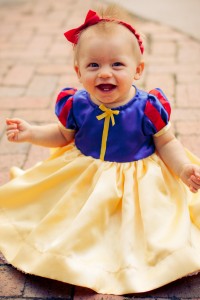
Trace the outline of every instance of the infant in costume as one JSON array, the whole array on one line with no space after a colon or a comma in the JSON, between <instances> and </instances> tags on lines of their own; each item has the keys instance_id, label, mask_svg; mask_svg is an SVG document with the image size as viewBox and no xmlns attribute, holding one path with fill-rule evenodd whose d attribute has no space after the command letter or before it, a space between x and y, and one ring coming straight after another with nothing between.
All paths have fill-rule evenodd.
<instances>
[{"instance_id":1,"label":"infant in costume","mask_svg":"<svg viewBox=\"0 0 200 300\"><path fill-rule=\"evenodd\" d=\"M65 37L74 45L74 68L83 87L80 91L73 87L65 87L58 95L55 108L58 123L41 126L32 125L21 119L7 119L7 137L10 142L29 142L41 146L58 148L48 159L27 170L0 188L0 250L8 262L24 272L89 288L99 293L122 295L123 294L145 292L156 288L200 270L200 195L198 191L200 187L200 160L180 144L173 134L170 124L171 105L161 88L153 88L148 92L137 88L135 83L142 75L144 68L143 54L144 50L142 39L132 25L105 12L102 16L91 10L87 14L84 24L65 33Z\"/></svg>"}]
</instances>

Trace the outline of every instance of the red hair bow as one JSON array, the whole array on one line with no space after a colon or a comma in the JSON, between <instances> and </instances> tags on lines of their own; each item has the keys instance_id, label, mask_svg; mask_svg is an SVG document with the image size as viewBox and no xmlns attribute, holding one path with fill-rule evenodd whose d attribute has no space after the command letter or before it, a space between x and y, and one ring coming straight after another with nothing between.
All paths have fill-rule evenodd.
<instances>
[{"instance_id":1,"label":"red hair bow","mask_svg":"<svg viewBox=\"0 0 200 300\"><path fill-rule=\"evenodd\" d=\"M106 21L107 22L112 21L116 21L120 24L124 26L132 32L135 36L138 41L141 53L143 54L144 50L143 42L142 41L139 34L136 31L131 25L122 21L113 19L103 18L99 17L95 11L89 10L86 16L84 23L80 26L76 28L70 30L64 33L65 36L67 40L74 44L77 44L80 32L88 27L96 24L102 21Z\"/></svg>"}]
</instances>

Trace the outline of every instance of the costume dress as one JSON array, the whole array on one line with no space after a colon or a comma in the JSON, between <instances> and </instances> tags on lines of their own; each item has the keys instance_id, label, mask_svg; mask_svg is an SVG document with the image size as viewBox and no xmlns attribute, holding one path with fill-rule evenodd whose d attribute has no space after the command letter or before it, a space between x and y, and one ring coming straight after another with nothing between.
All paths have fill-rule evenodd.
<instances>
[{"instance_id":1,"label":"costume dress","mask_svg":"<svg viewBox=\"0 0 200 300\"><path fill-rule=\"evenodd\" d=\"M36 165L0 188L0 251L12 265L25 272L73 284L90 288L100 293L113 294L122 294L143 292L154 289L189 274L200 270L200 193L193 194L164 163L155 151L152 135L162 135L169 127L170 105L162 91L157 88L148 93L137 89L134 97L127 104L114 109L109 109L104 106L98 106L91 101L88 93L84 90L78 91L66 87L57 97L56 111L60 124L68 130L76 130L75 141L55 151L50 158ZM187 150L188 156L192 162L200 165L200 161Z\"/></svg>"}]
</instances>

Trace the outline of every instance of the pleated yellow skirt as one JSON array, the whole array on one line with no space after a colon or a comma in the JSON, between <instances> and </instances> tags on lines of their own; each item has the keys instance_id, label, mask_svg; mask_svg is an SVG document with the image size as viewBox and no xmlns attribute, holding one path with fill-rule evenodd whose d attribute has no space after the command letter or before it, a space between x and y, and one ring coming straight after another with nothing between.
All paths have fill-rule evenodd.
<instances>
[{"instance_id":1,"label":"pleated yellow skirt","mask_svg":"<svg viewBox=\"0 0 200 300\"><path fill-rule=\"evenodd\" d=\"M127 163L105 162L82 155L73 143L58 150L47 160L30 169L0 188L0 250L10 264L25 272L90 288L100 293L113 294L122 294L144 292L154 289L187 275L200 270L200 193L192 194L189 190L166 166L156 154L136 162ZM200 161L188 151L187 153L191 160L200 165Z\"/></svg>"}]
</instances>

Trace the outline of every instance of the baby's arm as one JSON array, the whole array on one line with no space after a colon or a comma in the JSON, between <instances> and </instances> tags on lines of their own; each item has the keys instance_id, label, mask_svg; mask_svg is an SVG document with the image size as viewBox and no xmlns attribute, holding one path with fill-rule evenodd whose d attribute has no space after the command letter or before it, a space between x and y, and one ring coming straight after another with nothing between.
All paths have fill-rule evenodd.
<instances>
[{"instance_id":1,"label":"baby's arm","mask_svg":"<svg viewBox=\"0 0 200 300\"><path fill-rule=\"evenodd\" d=\"M47 147L60 147L64 146L73 140L74 136L74 131L70 131L64 130L57 124L52 124L40 126L32 125L25 121L21 119L16 118L14 119L7 119L6 121L7 127L6 132L7 130L7 137L10 142L28 142L33 144L42 146Z\"/></svg>"},{"instance_id":2,"label":"baby's arm","mask_svg":"<svg viewBox=\"0 0 200 300\"><path fill-rule=\"evenodd\" d=\"M192 164L186 155L183 147L179 141L175 137L170 129L164 134L160 136L154 138L155 145L158 152L163 161L167 164L169 168L173 170L175 174L179 176L184 183L189 187L192 192L197 192L200 187L200 168L198 165Z\"/></svg>"}]
</instances>

